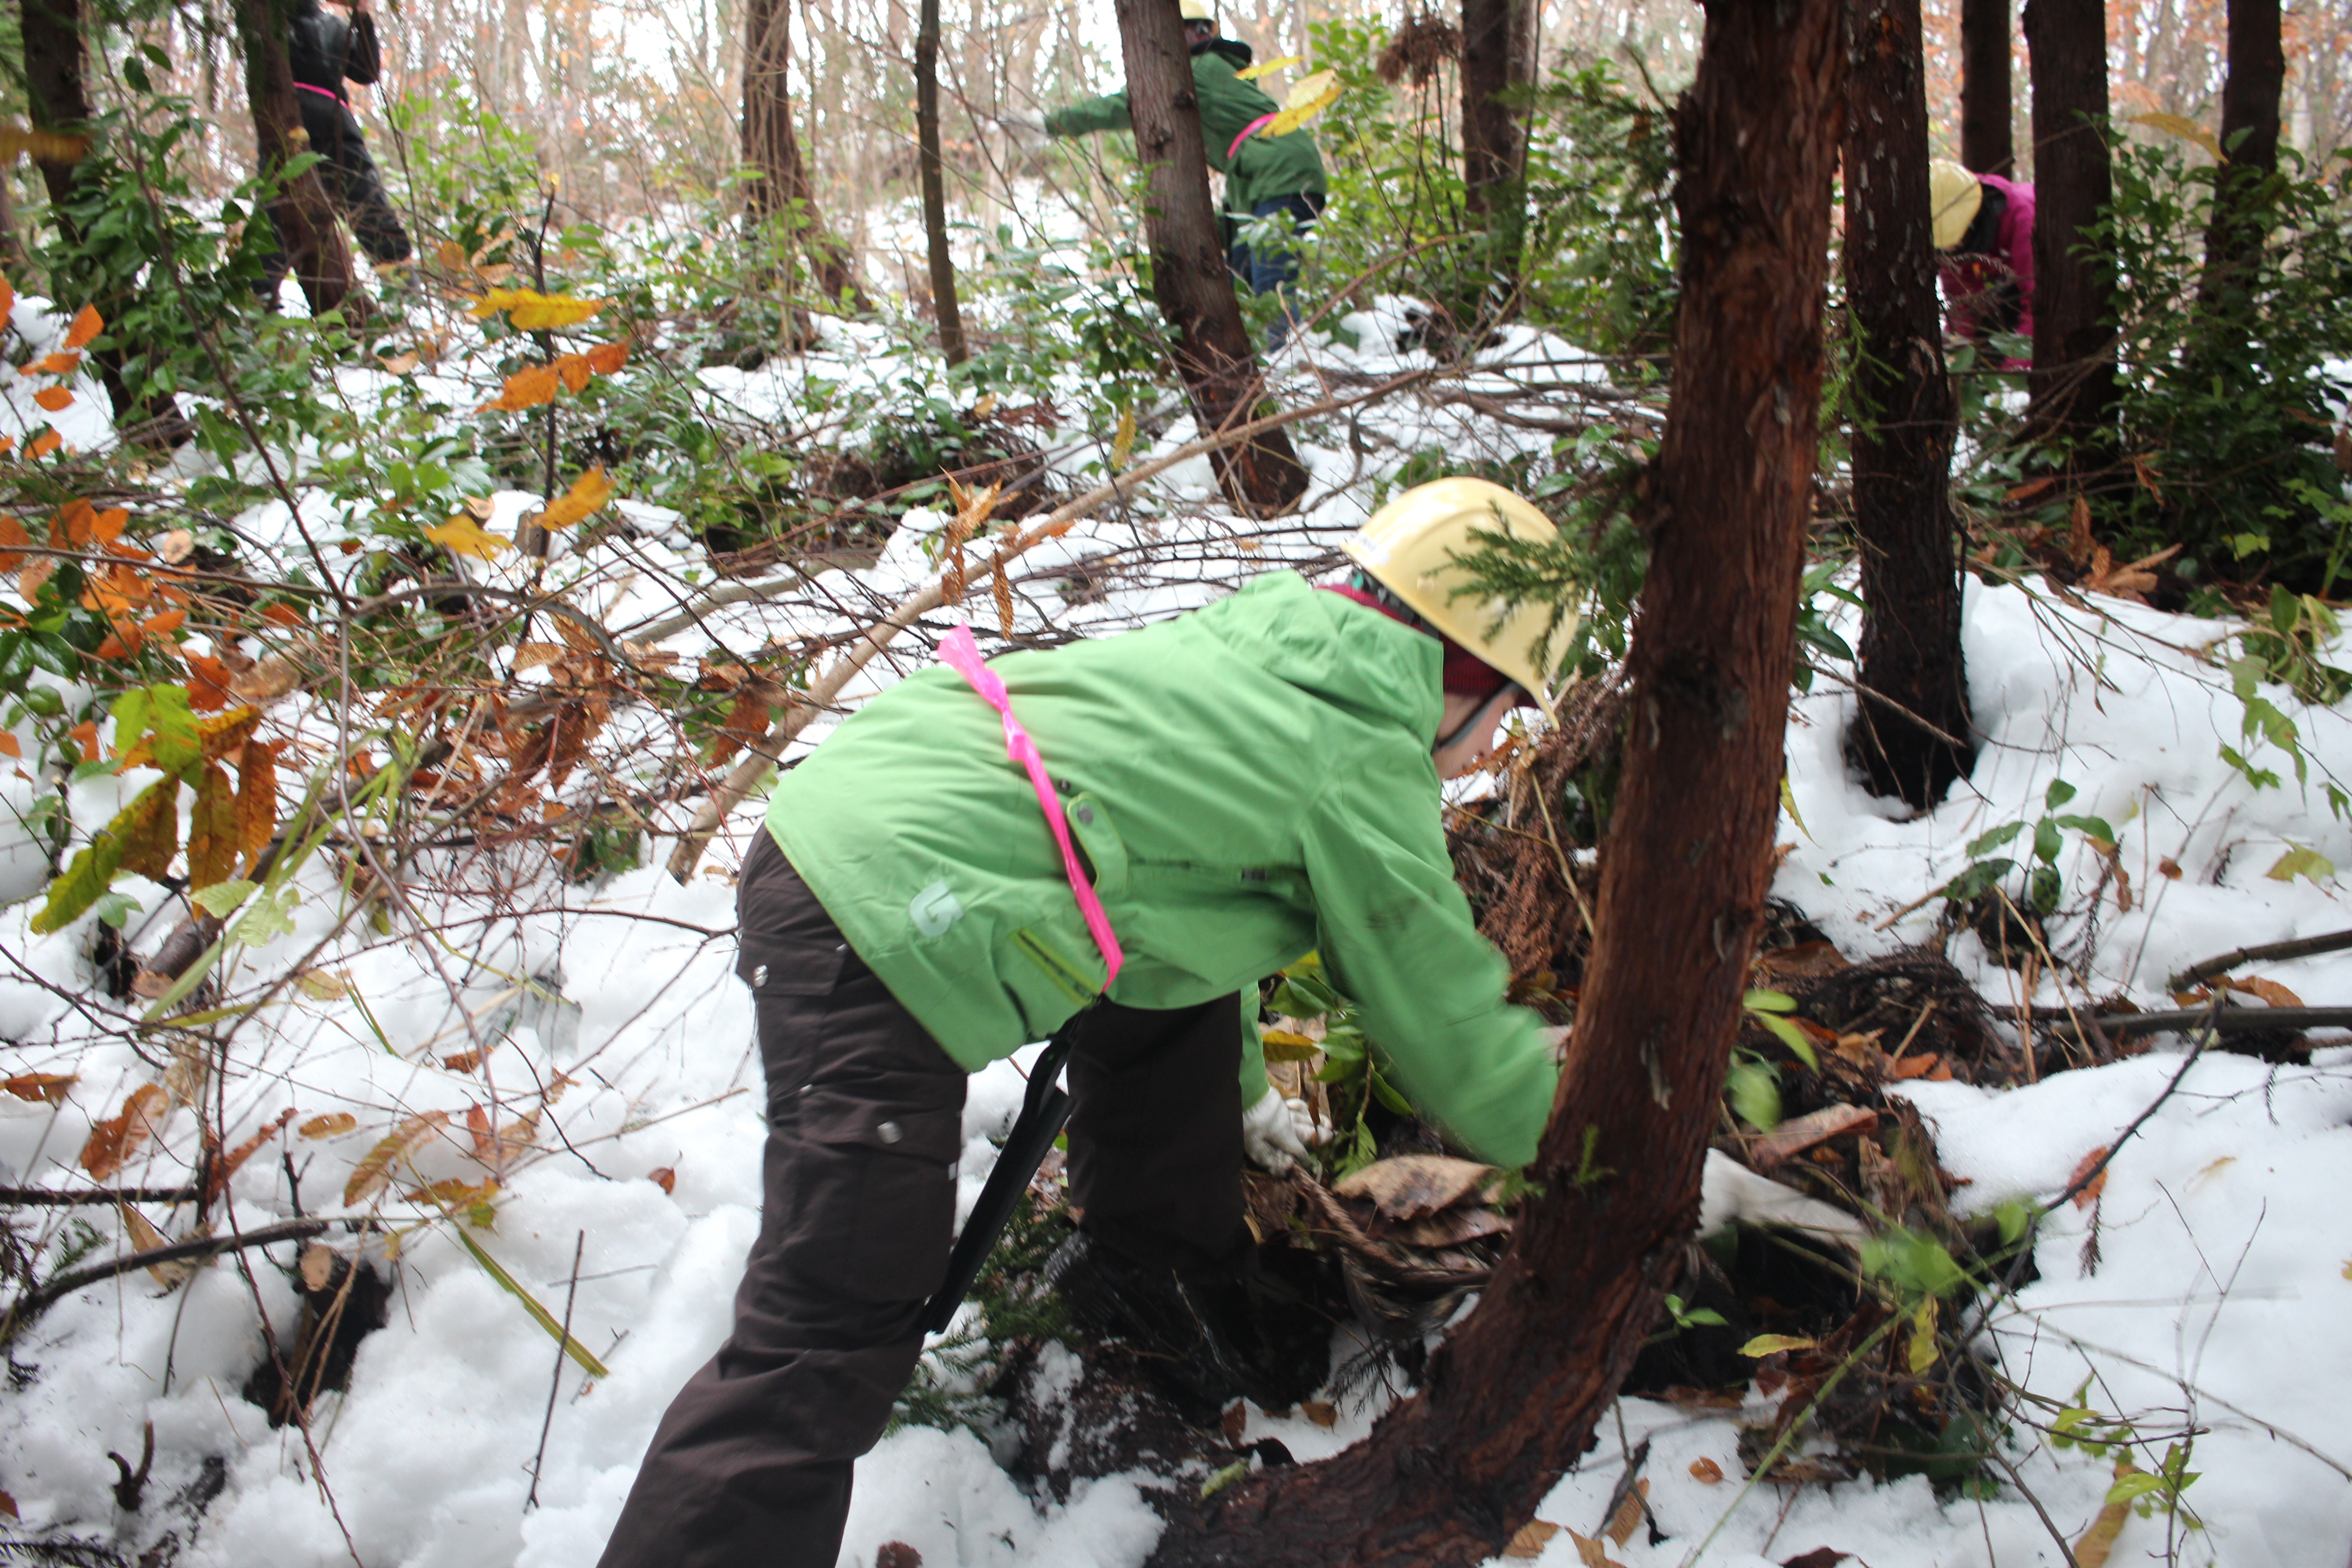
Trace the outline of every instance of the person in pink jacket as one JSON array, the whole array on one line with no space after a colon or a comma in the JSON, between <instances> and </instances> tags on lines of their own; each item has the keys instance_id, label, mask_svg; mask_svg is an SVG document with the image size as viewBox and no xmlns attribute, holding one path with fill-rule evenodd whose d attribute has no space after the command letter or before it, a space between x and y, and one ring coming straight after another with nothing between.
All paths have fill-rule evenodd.
<instances>
[{"instance_id":1,"label":"person in pink jacket","mask_svg":"<svg viewBox=\"0 0 2352 1568\"><path fill-rule=\"evenodd\" d=\"M1937 159L1929 168L1934 245L1938 249L1948 335L1983 344L1993 332L2012 333L2030 341L2033 336L2034 270L2033 249L2034 187L1996 175L1973 174L1956 162ZM2003 358L2003 370L2029 369L2023 359Z\"/></svg>"}]
</instances>

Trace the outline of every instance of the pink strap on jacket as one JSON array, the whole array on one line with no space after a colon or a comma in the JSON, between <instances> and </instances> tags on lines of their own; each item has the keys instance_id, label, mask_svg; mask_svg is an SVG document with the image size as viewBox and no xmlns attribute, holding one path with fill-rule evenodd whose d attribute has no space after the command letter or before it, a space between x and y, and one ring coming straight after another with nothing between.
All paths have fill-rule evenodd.
<instances>
[{"instance_id":1,"label":"pink strap on jacket","mask_svg":"<svg viewBox=\"0 0 2352 1568\"><path fill-rule=\"evenodd\" d=\"M1024 765L1047 824L1060 849L1066 876L1076 901L1108 967L1104 990L1116 979L1123 962L1123 952L1101 903L1078 860L1061 802L1034 742L1013 714L1003 679L984 665L968 626L958 626L940 641L940 661L960 673L978 694L1001 714L1010 758Z\"/></svg>"},{"instance_id":2,"label":"pink strap on jacket","mask_svg":"<svg viewBox=\"0 0 2352 1568\"><path fill-rule=\"evenodd\" d=\"M333 91L305 83L296 81L294 85L298 90L307 91L328 98L339 103L345 102L341 95Z\"/></svg>"},{"instance_id":3,"label":"pink strap on jacket","mask_svg":"<svg viewBox=\"0 0 2352 1568\"><path fill-rule=\"evenodd\" d=\"M1229 163L1236 155L1241 145L1251 136L1276 118L1279 111L1260 116L1252 121L1239 132L1229 146L1227 156Z\"/></svg>"}]
</instances>

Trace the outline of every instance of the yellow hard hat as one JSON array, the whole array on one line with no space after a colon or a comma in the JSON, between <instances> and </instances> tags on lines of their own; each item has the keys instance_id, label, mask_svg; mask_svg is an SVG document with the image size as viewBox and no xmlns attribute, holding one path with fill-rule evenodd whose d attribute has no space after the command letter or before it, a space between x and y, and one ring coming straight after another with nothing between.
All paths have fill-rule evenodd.
<instances>
[{"instance_id":1,"label":"yellow hard hat","mask_svg":"<svg viewBox=\"0 0 2352 1568\"><path fill-rule=\"evenodd\" d=\"M1939 158L1929 164L1929 187L1933 245L1939 250L1952 249L1959 244L1981 206L1983 188L1978 177L1956 161Z\"/></svg>"},{"instance_id":2,"label":"yellow hard hat","mask_svg":"<svg viewBox=\"0 0 2352 1568\"><path fill-rule=\"evenodd\" d=\"M1563 656L1580 618L1573 609L1565 610L1555 628L1552 606L1529 601L1514 607L1498 599L1477 596L1460 561L1482 548L1473 531L1532 542L1551 542L1559 532L1550 520L1527 500L1501 486L1476 478L1453 477L1416 486L1389 501L1341 544L1345 553L1433 627L1528 691L1549 713L1552 702L1548 668Z\"/></svg>"},{"instance_id":3,"label":"yellow hard hat","mask_svg":"<svg viewBox=\"0 0 2352 1568\"><path fill-rule=\"evenodd\" d=\"M1215 9L1204 0L1180 0L1180 17L1186 22L1202 21L1213 23L1217 20Z\"/></svg>"}]
</instances>

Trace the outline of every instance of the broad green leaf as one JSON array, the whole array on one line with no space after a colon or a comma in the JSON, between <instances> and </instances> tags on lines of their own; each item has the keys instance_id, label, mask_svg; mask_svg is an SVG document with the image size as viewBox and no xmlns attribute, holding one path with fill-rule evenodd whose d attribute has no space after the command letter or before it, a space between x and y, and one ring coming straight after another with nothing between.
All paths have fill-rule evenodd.
<instances>
[{"instance_id":1,"label":"broad green leaf","mask_svg":"<svg viewBox=\"0 0 2352 1568\"><path fill-rule=\"evenodd\" d=\"M2290 848L2264 873L2268 879L2289 882L2300 876L2317 886L2324 879L2334 879L2336 869L2330 859L2309 847L2294 845L2290 841Z\"/></svg>"},{"instance_id":2,"label":"broad green leaf","mask_svg":"<svg viewBox=\"0 0 2352 1568\"><path fill-rule=\"evenodd\" d=\"M1769 1133L1776 1129L1782 1118L1782 1106L1775 1075L1769 1068L1753 1061L1736 1062L1727 1075L1727 1090L1734 1110L1759 1131Z\"/></svg>"},{"instance_id":3,"label":"broad green leaf","mask_svg":"<svg viewBox=\"0 0 2352 1568\"><path fill-rule=\"evenodd\" d=\"M1966 853L1971 860L1979 859L1991 850L2003 847L2015 838L2026 827L2022 820L2005 825L1974 839L1967 847Z\"/></svg>"},{"instance_id":4,"label":"broad green leaf","mask_svg":"<svg viewBox=\"0 0 2352 1568\"><path fill-rule=\"evenodd\" d=\"M1777 1037L1808 1068L1818 1071L1820 1063L1812 1044L1801 1028L1789 1019L1760 1012L1755 1012L1750 1015L1758 1024Z\"/></svg>"},{"instance_id":5,"label":"broad green leaf","mask_svg":"<svg viewBox=\"0 0 2352 1568\"><path fill-rule=\"evenodd\" d=\"M218 882L191 893L191 901L205 913L216 919L224 919L257 889L257 884L250 880L232 879Z\"/></svg>"},{"instance_id":6,"label":"broad green leaf","mask_svg":"<svg viewBox=\"0 0 2352 1568\"><path fill-rule=\"evenodd\" d=\"M2047 864L2054 861L2063 845L2063 837L2059 826L2053 818L2044 817L2035 825L2032 850L2034 857Z\"/></svg>"},{"instance_id":7,"label":"broad green leaf","mask_svg":"<svg viewBox=\"0 0 2352 1568\"><path fill-rule=\"evenodd\" d=\"M2074 797L2078 792L2074 786L2061 778L2052 782L2045 791L2045 809L2053 811Z\"/></svg>"},{"instance_id":8,"label":"broad green leaf","mask_svg":"<svg viewBox=\"0 0 2352 1568\"><path fill-rule=\"evenodd\" d=\"M61 929L84 914L107 893L121 860L121 839L112 831L104 831L75 857L63 872L50 884L47 904L29 922L30 931L44 935Z\"/></svg>"},{"instance_id":9,"label":"broad green leaf","mask_svg":"<svg viewBox=\"0 0 2352 1568\"><path fill-rule=\"evenodd\" d=\"M299 903L299 891L289 886L257 899L228 931L232 939L249 947L260 947L283 935L290 934L295 929L290 911Z\"/></svg>"},{"instance_id":10,"label":"broad green leaf","mask_svg":"<svg viewBox=\"0 0 2352 1568\"><path fill-rule=\"evenodd\" d=\"M1790 1014L1795 1011L1797 1005L1795 999L1783 992L1767 989L1751 989L1744 994L1742 1005L1751 1013Z\"/></svg>"},{"instance_id":11,"label":"broad green leaf","mask_svg":"<svg viewBox=\"0 0 2352 1568\"><path fill-rule=\"evenodd\" d=\"M1738 1353L1745 1357L1759 1359L1782 1352L1813 1347L1818 1342L1809 1337L1777 1334L1763 1334L1755 1337L1740 1347Z\"/></svg>"}]
</instances>

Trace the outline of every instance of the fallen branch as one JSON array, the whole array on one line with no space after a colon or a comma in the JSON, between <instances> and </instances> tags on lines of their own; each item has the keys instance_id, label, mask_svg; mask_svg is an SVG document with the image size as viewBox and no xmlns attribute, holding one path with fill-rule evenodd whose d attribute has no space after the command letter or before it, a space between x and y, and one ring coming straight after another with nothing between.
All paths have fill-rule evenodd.
<instances>
[{"instance_id":1,"label":"fallen branch","mask_svg":"<svg viewBox=\"0 0 2352 1568\"><path fill-rule=\"evenodd\" d=\"M2242 948L2217 957L2210 958L2174 974L2168 982L2168 990L2185 991L2201 982L2227 973L2245 963L2271 960L2287 960L2352 949L2352 929L2313 937Z\"/></svg>"},{"instance_id":2,"label":"fallen branch","mask_svg":"<svg viewBox=\"0 0 2352 1568\"><path fill-rule=\"evenodd\" d=\"M2176 1032L2183 1033L2206 1024L2221 1034L2273 1029L2299 1030L2324 1027L2352 1027L2352 1007L2245 1007L2227 1006L2215 1009L2202 1007L2182 1011L2102 1016L2093 1020L2098 1029L2111 1036Z\"/></svg>"},{"instance_id":3,"label":"fallen branch","mask_svg":"<svg viewBox=\"0 0 2352 1568\"><path fill-rule=\"evenodd\" d=\"M62 1275L19 1296L0 1320L0 1342L5 1342L54 1302L89 1286L137 1269L177 1262L207 1260L220 1254L315 1237L329 1229L331 1222L322 1219L294 1220L236 1234L185 1241L128 1255Z\"/></svg>"},{"instance_id":4,"label":"fallen branch","mask_svg":"<svg viewBox=\"0 0 2352 1568\"><path fill-rule=\"evenodd\" d=\"M0 1186L0 1206L25 1205L114 1205L129 1203L162 1203L173 1204L194 1201L201 1194L197 1186L114 1189L55 1189Z\"/></svg>"},{"instance_id":5,"label":"fallen branch","mask_svg":"<svg viewBox=\"0 0 2352 1568\"><path fill-rule=\"evenodd\" d=\"M667 863L668 871L680 885L687 882L709 841L730 813L751 792L807 724L832 703L851 680L916 620L945 601L947 573L901 600L879 624L863 631L804 692L796 693L781 717L707 797ZM1391 378L1363 393L1332 398L1226 429L1138 465L1065 504L1007 540L987 562L970 566L962 575L966 581L982 581L1037 544L1065 533L1076 521L1141 482L1189 459L1232 446L1295 422L1378 399L1433 375L1433 370L1419 370Z\"/></svg>"}]
</instances>

